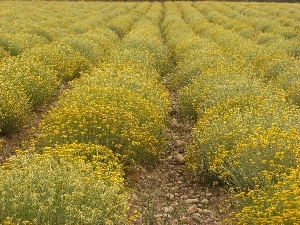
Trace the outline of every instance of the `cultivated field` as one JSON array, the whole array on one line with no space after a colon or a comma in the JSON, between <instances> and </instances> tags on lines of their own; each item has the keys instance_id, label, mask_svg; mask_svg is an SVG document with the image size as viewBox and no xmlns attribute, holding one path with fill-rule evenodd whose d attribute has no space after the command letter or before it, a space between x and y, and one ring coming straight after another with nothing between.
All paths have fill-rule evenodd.
<instances>
[{"instance_id":1,"label":"cultivated field","mask_svg":"<svg viewBox=\"0 0 300 225\"><path fill-rule=\"evenodd\" d=\"M129 188L129 179L136 168L155 168L165 155L172 126L180 133L180 126L192 124L190 135L180 154L170 152L170 157L179 165L186 183L192 182L196 185L227 189L234 199L234 206L225 212L218 224L300 224L300 17L300 4L215 2L38 2L0 1L0 164L0 222L6 225L21 224L137 224L138 218L141 224L175 224L175 214L165 220L155 218L145 221L138 212L132 212L131 194L135 188ZM176 219L178 224L217 224L216 221L201 220L203 210L198 210L197 214ZM12 150L7 150L10 142L28 127L31 134ZM29 126L33 113L43 113L36 126Z\"/></svg>"}]
</instances>

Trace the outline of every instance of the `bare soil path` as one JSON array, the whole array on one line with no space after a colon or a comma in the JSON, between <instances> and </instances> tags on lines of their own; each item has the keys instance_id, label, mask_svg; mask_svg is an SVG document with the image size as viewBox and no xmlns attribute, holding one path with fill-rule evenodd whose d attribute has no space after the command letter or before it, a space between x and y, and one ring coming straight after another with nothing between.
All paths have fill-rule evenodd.
<instances>
[{"instance_id":1,"label":"bare soil path","mask_svg":"<svg viewBox=\"0 0 300 225\"><path fill-rule=\"evenodd\" d=\"M166 135L167 148L164 154L162 154L159 163L152 169L138 168L134 175L133 193L131 196L131 209L136 211L137 218L133 224L154 225L170 224L174 225L179 224L209 224L213 225L222 224L222 220L227 216L231 209L233 204L230 196L225 187L207 185L204 183L200 184L195 180L186 178L182 169L185 163L184 155L188 144L191 138L191 130L193 125L191 122L183 121L178 109L178 94L175 92L170 92L172 100L172 108L170 112L171 117Z\"/></svg>"}]
</instances>

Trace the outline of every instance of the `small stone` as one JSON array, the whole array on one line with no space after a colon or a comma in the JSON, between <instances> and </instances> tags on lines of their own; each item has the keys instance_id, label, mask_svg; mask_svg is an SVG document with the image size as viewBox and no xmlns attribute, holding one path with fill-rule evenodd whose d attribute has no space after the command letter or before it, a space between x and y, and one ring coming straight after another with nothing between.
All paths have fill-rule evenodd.
<instances>
[{"instance_id":1,"label":"small stone","mask_svg":"<svg viewBox=\"0 0 300 225\"><path fill-rule=\"evenodd\" d=\"M177 148L184 147L186 143L186 142L181 140L177 140L175 143L174 147Z\"/></svg>"},{"instance_id":2,"label":"small stone","mask_svg":"<svg viewBox=\"0 0 300 225\"><path fill-rule=\"evenodd\" d=\"M198 199L187 199L186 202L186 204L197 204L198 203Z\"/></svg>"},{"instance_id":3,"label":"small stone","mask_svg":"<svg viewBox=\"0 0 300 225\"><path fill-rule=\"evenodd\" d=\"M207 205L209 202L205 197L202 201L201 199L201 203L205 205Z\"/></svg>"},{"instance_id":4,"label":"small stone","mask_svg":"<svg viewBox=\"0 0 300 225\"><path fill-rule=\"evenodd\" d=\"M183 155L182 154L178 154L174 156L175 162L180 165L186 164L185 163L186 161Z\"/></svg>"},{"instance_id":5,"label":"small stone","mask_svg":"<svg viewBox=\"0 0 300 225\"><path fill-rule=\"evenodd\" d=\"M192 217L191 217L195 222L202 223L201 215L198 213L194 213Z\"/></svg>"},{"instance_id":6,"label":"small stone","mask_svg":"<svg viewBox=\"0 0 300 225\"><path fill-rule=\"evenodd\" d=\"M176 225L180 224L179 223L177 219L174 219L171 224Z\"/></svg>"},{"instance_id":7,"label":"small stone","mask_svg":"<svg viewBox=\"0 0 300 225\"><path fill-rule=\"evenodd\" d=\"M134 221L133 222L134 225L142 225L142 218L139 218Z\"/></svg>"},{"instance_id":8,"label":"small stone","mask_svg":"<svg viewBox=\"0 0 300 225\"><path fill-rule=\"evenodd\" d=\"M171 120L171 124L169 124L173 127L177 127L176 128L180 127L180 125L177 120L178 119L174 118Z\"/></svg>"},{"instance_id":9,"label":"small stone","mask_svg":"<svg viewBox=\"0 0 300 225\"><path fill-rule=\"evenodd\" d=\"M188 195L182 195L180 198L184 200L187 200L188 199Z\"/></svg>"},{"instance_id":10,"label":"small stone","mask_svg":"<svg viewBox=\"0 0 300 225\"><path fill-rule=\"evenodd\" d=\"M133 193L131 196L132 201L134 202L138 202L139 200L138 196L137 195Z\"/></svg>"},{"instance_id":11,"label":"small stone","mask_svg":"<svg viewBox=\"0 0 300 225\"><path fill-rule=\"evenodd\" d=\"M173 157L172 156L168 156L166 159L167 161L171 161Z\"/></svg>"},{"instance_id":12,"label":"small stone","mask_svg":"<svg viewBox=\"0 0 300 225\"><path fill-rule=\"evenodd\" d=\"M174 195L171 193L167 193L166 196L167 199L170 200L174 199Z\"/></svg>"},{"instance_id":13,"label":"small stone","mask_svg":"<svg viewBox=\"0 0 300 225\"><path fill-rule=\"evenodd\" d=\"M155 218L159 218L163 217L163 214L155 214L154 216Z\"/></svg>"},{"instance_id":14,"label":"small stone","mask_svg":"<svg viewBox=\"0 0 300 225\"><path fill-rule=\"evenodd\" d=\"M174 211L173 207L169 206L171 207L164 207L164 212L167 213L172 213Z\"/></svg>"},{"instance_id":15,"label":"small stone","mask_svg":"<svg viewBox=\"0 0 300 225\"><path fill-rule=\"evenodd\" d=\"M198 213L203 214L203 209L199 208L197 208L198 212Z\"/></svg>"},{"instance_id":16,"label":"small stone","mask_svg":"<svg viewBox=\"0 0 300 225\"><path fill-rule=\"evenodd\" d=\"M195 205L190 206L187 210L188 215L189 214L195 213L199 210L197 210L197 206Z\"/></svg>"},{"instance_id":17,"label":"small stone","mask_svg":"<svg viewBox=\"0 0 300 225\"><path fill-rule=\"evenodd\" d=\"M162 215L164 216L162 217L166 218L171 219L172 217L173 216L167 213L166 213Z\"/></svg>"},{"instance_id":18,"label":"small stone","mask_svg":"<svg viewBox=\"0 0 300 225\"><path fill-rule=\"evenodd\" d=\"M184 224L190 224L192 222L191 218L187 217L184 217L180 218L180 221Z\"/></svg>"},{"instance_id":19,"label":"small stone","mask_svg":"<svg viewBox=\"0 0 300 225\"><path fill-rule=\"evenodd\" d=\"M210 197L214 194L210 193L206 193L207 198L208 197Z\"/></svg>"},{"instance_id":20,"label":"small stone","mask_svg":"<svg viewBox=\"0 0 300 225\"><path fill-rule=\"evenodd\" d=\"M175 207L179 205L178 202L175 202L170 205L170 206L174 208Z\"/></svg>"},{"instance_id":21,"label":"small stone","mask_svg":"<svg viewBox=\"0 0 300 225\"><path fill-rule=\"evenodd\" d=\"M179 187L177 186L175 186L170 189L175 192L179 190Z\"/></svg>"},{"instance_id":22,"label":"small stone","mask_svg":"<svg viewBox=\"0 0 300 225\"><path fill-rule=\"evenodd\" d=\"M203 209L202 212L202 214L207 215L209 215L213 212L212 211L207 209Z\"/></svg>"}]
</instances>

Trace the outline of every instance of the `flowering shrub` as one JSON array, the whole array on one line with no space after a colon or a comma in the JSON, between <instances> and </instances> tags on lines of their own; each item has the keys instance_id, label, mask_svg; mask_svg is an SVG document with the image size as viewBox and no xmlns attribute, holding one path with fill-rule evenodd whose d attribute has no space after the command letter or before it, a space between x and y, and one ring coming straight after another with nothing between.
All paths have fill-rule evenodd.
<instances>
[{"instance_id":1,"label":"flowering shrub","mask_svg":"<svg viewBox=\"0 0 300 225\"><path fill-rule=\"evenodd\" d=\"M263 172L268 182L266 186L256 188L247 192L242 192L237 194L238 206L238 210L232 213L231 218L224 221L227 224L238 224L236 225L246 224L300 224L300 211L299 213L300 202L299 196L300 196L300 178L299 168L297 169L293 169L279 177L277 183L270 182L268 177L272 176L272 172L267 171Z\"/></svg>"},{"instance_id":2,"label":"flowering shrub","mask_svg":"<svg viewBox=\"0 0 300 225\"><path fill-rule=\"evenodd\" d=\"M129 63L124 62L106 63L108 62L100 64L99 68L94 69L91 74L85 74L79 79L73 82L74 85L85 86L115 87L125 88L139 94L142 97L148 100L154 104L158 106L157 108L162 116L167 117L170 103L169 100L169 95L163 85L159 81L161 78L157 71L150 69L144 65L139 63Z\"/></svg>"},{"instance_id":3,"label":"flowering shrub","mask_svg":"<svg viewBox=\"0 0 300 225\"><path fill-rule=\"evenodd\" d=\"M32 34L22 33L10 34L12 33L1 33L0 40L0 46L1 46L13 56L19 55L27 49L29 49L35 46L42 45L48 43L48 41L44 38L40 36Z\"/></svg>"},{"instance_id":4,"label":"flowering shrub","mask_svg":"<svg viewBox=\"0 0 300 225\"><path fill-rule=\"evenodd\" d=\"M188 149L187 156L188 163L187 168L196 174L202 174L203 170L212 172L235 187L246 188L253 188L255 184L260 184L264 181L262 171L267 170L274 171L275 178L281 174L286 172L287 169L296 166L296 160L299 154L299 112L284 103L284 98L275 95L268 98L257 96L237 96L217 105L206 111L198 121L192 133L193 141Z\"/></svg>"},{"instance_id":5,"label":"flowering shrub","mask_svg":"<svg viewBox=\"0 0 300 225\"><path fill-rule=\"evenodd\" d=\"M30 49L29 49L22 54L22 58L31 58L36 61L41 62L49 66L58 73L58 79L62 81L68 81L80 76L80 73L89 70L90 66L88 60L83 57L80 53L75 51L68 45L61 43L55 42L46 45L40 46Z\"/></svg>"},{"instance_id":6,"label":"flowering shrub","mask_svg":"<svg viewBox=\"0 0 300 225\"><path fill-rule=\"evenodd\" d=\"M100 49L96 42L87 38L82 35L71 35L73 36L69 36L63 39L62 42L67 44L72 47L75 51L77 51L84 57L90 61L90 63L95 64L99 62L103 54L104 50Z\"/></svg>"},{"instance_id":7,"label":"flowering shrub","mask_svg":"<svg viewBox=\"0 0 300 225\"><path fill-rule=\"evenodd\" d=\"M12 158L0 168L0 190L2 194L0 201L0 221L4 221L8 217L12 218L11 220L17 222L26 221L38 224L126 224L126 213L128 209L128 194L123 184L123 174L121 169L111 151L103 147L90 144L71 144L52 148L45 148L43 155L27 153L18 154L17 156ZM90 161L85 159L91 157ZM20 184L20 177L22 181Z\"/></svg>"},{"instance_id":8,"label":"flowering shrub","mask_svg":"<svg viewBox=\"0 0 300 225\"><path fill-rule=\"evenodd\" d=\"M207 110L221 102L227 101L231 98L238 96L245 97L255 96L259 96L267 98L277 93L279 94L277 90L273 86L265 84L258 80L253 78L249 78L249 75L238 68L234 69L234 64L227 73L225 68L223 72L216 71L210 71L197 78L195 78L191 84L184 87L179 90L180 96L179 94L180 102L179 106L181 111L186 117L190 117L196 119L199 117Z\"/></svg>"},{"instance_id":9,"label":"flowering shrub","mask_svg":"<svg viewBox=\"0 0 300 225\"><path fill-rule=\"evenodd\" d=\"M42 63L31 59L32 58L8 58L1 63L0 74L3 80L7 79L13 85L13 89L18 89L26 94L29 101L33 106L35 108L39 106L49 100L54 91L58 86L57 73Z\"/></svg>"},{"instance_id":10,"label":"flowering shrub","mask_svg":"<svg viewBox=\"0 0 300 225\"><path fill-rule=\"evenodd\" d=\"M0 91L1 89L0 96L0 134L10 134L21 128L25 123L28 114L31 109L29 102L29 97L21 90L17 88L12 84L4 77L0 76Z\"/></svg>"},{"instance_id":11,"label":"flowering shrub","mask_svg":"<svg viewBox=\"0 0 300 225\"><path fill-rule=\"evenodd\" d=\"M2 60L4 58L9 56L9 53L6 51L0 46L0 60Z\"/></svg>"}]
</instances>

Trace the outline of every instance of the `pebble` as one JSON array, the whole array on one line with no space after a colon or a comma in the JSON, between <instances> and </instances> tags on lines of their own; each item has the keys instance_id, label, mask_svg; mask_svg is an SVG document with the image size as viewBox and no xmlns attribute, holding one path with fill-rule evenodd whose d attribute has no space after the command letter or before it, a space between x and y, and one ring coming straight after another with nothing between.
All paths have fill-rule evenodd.
<instances>
[{"instance_id":1,"label":"pebble","mask_svg":"<svg viewBox=\"0 0 300 225\"><path fill-rule=\"evenodd\" d=\"M163 217L163 214L155 214L154 216L155 218L159 218Z\"/></svg>"},{"instance_id":2,"label":"pebble","mask_svg":"<svg viewBox=\"0 0 300 225\"><path fill-rule=\"evenodd\" d=\"M198 205L194 205L190 206L187 210L187 213L190 214L196 213L198 211L197 206Z\"/></svg>"},{"instance_id":3,"label":"pebble","mask_svg":"<svg viewBox=\"0 0 300 225\"><path fill-rule=\"evenodd\" d=\"M139 199L137 195L133 193L131 196L132 200L132 201L137 202L139 201Z\"/></svg>"},{"instance_id":4,"label":"pebble","mask_svg":"<svg viewBox=\"0 0 300 225\"><path fill-rule=\"evenodd\" d=\"M201 203L205 205L207 205L209 202L205 197L202 201L201 199Z\"/></svg>"},{"instance_id":5,"label":"pebble","mask_svg":"<svg viewBox=\"0 0 300 225\"><path fill-rule=\"evenodd\" d=\"M184 217L180 218L180 221L184 224L188 224L192 222L192 221L190 217L186 217L182 216Z\"/></svg>"},{"instance_id":6,"label":"pebble","mask_svg":"<svg viewBox=\"0 0 300 225\"><path fill-rule=\"evenodd\" d=\"M172 213L174 210L174 208L170 206L171 207L164 207L164 212L167 213Z\"/></svg>"},{"instance_id":7,"label":"pebble","mask_svg":"<svg viewBox=\"0 0 300 225\"><path fill-rule=\"evenodd\" d=\"M214 194L210 193L206 193L207 198L208 197L210 197Z\"/></svg>"},{"instance_id":8,"label":"pebble","mask_svg":"<svg viewBox=\"0 0 300 225\"><path fill-rule=\"evenodd\" d=\"M187 200L188 199L188 195L182 195L180 198L184 200Z\"/></svg>"},{"instance_id":9,"label":"pebble","mask_svg":"<svg viewBox=\"0 0 300 225\"><path fill-rule=\"evenodd\" d=\"M166 213L162 215L164 216L162 217L166 218L171 219L172 217L173 216L167 213Z\"/></svg>"},{"instance_id":10,"label":"pebble","mask_svg":"<svg viewBox=\"0 0 300 225\"><path fill-rule=\"evenodd\" d=\"M171 120L171 124L169 124L173 127L179 128L181 125L182 124L179 124L176 118L174 118Z\"/></svg>"},{"instance_id":11,"label":"pebble","mask_svg":"<svg viewBox=\"0 0 300 225\"><path fill-rule=\"evenodd\" d=\"M168 200L173 200L174 199L174 195L172 193L168 193L167 192L166 197Z\"/></svg>"},{"instance_id":12,"label":"pebble","mask_svg":"<svg viewBox=\"0 0 300 225\"><path fill-rule=\"evenodd\" d=\"M182 154L178 154L174 156L175 162L180 165L182 165L186 163L186 161L183 155Z\"/></svg>"},{"instance_id":13,"label":"pebble","mask_svg":"<svg viewBox=\"0 0 300 225\"><path fill-rule=\"evenodd\" d=\"M177 186L175 186L171 188L171 191L175 192L179 190L179 187Z\"/></svg>"},{"instance_id":14,"label":"pebble","mask_svg":"<svg viewBox=\"0 0 300 225\"><path fill-rule=\"evenodd\" d=\"M198 203L198 199L187 199L186 202L186 204L197 204Z\"/></svg>"},{"instance_id":15,"label":"pebble","mask_svg":"<svg viewBox=\"0 0 300 225\"><path fill-rule=\"evenodd\" d=\"M172 158L172 156L169 156L165 159L168 161L172 161L173 156Z\"/></svg>"},{"instance_id":16,"label":"pebble","mask_svg":"<svg viewBox=\"0 0 300 225\"><path fill-rule=\"evenodd\" d=\"M186 142L181 140L177 140L175 143L174 147L177 148L178 148L182 147L186 145Z\"/></svg>"},{"instance_id":17,"label":"pebble","mask_svg":"<svg viewBox=\"0 0 300 225\"><path fill-rule=\"evenodd\" d=\"M200 214L199 213L195 213L195 215L194 213L192 217L191 217L195 222L202 223L202 219Z\"/></svg>"},{"instance_id":18,"label":"pebble","mask_svg":"<svg viewBox=\"0 0 300 225\"><path fill-rule=\"evenodd\" d=\"M212 211L207 209L203 209L202 212L202 214L207 215L209 215L213 212Z\"/></svg>"}]
</instances>

